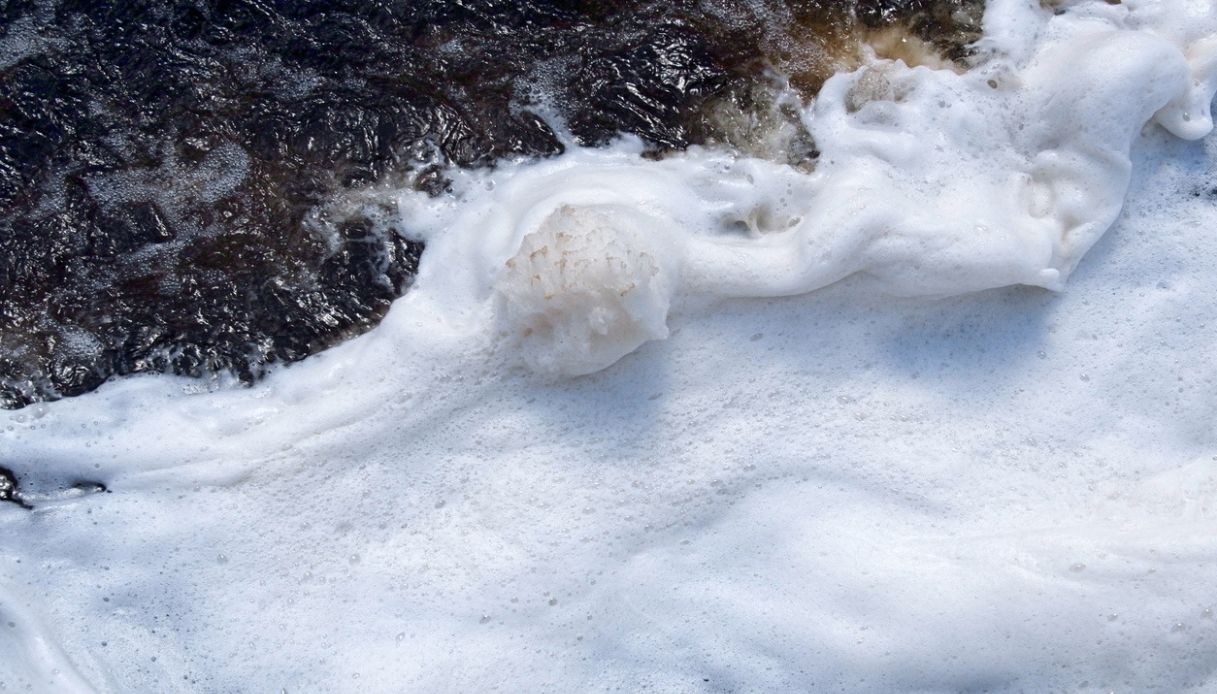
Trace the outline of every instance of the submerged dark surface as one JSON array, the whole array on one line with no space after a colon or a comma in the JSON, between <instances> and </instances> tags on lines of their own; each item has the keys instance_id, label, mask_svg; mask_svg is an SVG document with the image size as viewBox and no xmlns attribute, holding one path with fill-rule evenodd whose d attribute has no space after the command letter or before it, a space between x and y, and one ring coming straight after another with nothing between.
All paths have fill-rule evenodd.
<instances>
[{"instance_id":1,"label":"submerged dark surface","mask_svg":"<svg viewBox=\"0 0 1217 694\"><path fill-rule=\"evenodd\" d=\"M411 283L424 246L391 220L368 186L381 181L442 194L445 166L487 166L504 157L554 156L564 149L545 112L580 144L601 145L623 132L640 136L658 152L733 136L709 114L711 105L745 113L766 107L757 88L767 70L791 75L809 95L832 68L830 59L869 27L901 26L959 60L978 27L980 0L880 0L792 2L454 0L326 2L255 0L176 2L0 2L0 407L88 392L112 376L147 371L203 376L230 373L252 382L272 363L295 361L370 327ZM790 159L814 156L810 142Z\"/></svg>"},{"instance_id":2,"label":"submerged dark surface","mask_svg":"<svg viewBox=\"0 0 1217 694\"><path fill-rule=\"evenodd\" d=\"M18 486L16 476L7 468L0 466L0 503L11 503L27 509L31 508L24 500L21 495Z\"/></svg>"}]
</instances>

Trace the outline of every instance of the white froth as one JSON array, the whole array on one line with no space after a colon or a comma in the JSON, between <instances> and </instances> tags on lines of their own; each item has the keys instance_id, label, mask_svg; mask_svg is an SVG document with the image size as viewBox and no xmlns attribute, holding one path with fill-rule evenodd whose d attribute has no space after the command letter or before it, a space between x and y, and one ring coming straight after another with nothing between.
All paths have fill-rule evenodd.
<instances>
[{"instance_id":1,"label":"white froth","mask_svg":"<svg viewBox=\"0 0 1217 694\"><path fill-rule=\"evenodd\" d=\"M1202 136L1214 91L1210 2L1070 2L1061 16L1025 0L994 0L986 16L985 61L965 75L881 61L833 78L804 115L822 154L815 173L714 150L644 161L635 143L457 176L453 198L401 197L402 214L429 243L416 285L374 331L275 374L253 388L184 393L197 383L160 376L123 379L86 396L0 415L0 463L17 471L35 511L0 505L0 690L28 691L709 691L1212 690L1217 669L1217 488L1213 332L1217 326L1216 227L1217 143L1177 140ZM510 370L520 360L543 372L591 376L542 382ZM925 298L1020 284L1060 289L1075 274L1064 294L1015 287L930 301ZM62 490L81 479L107 483L110 494Z\"/></svg>"}]
</instances>

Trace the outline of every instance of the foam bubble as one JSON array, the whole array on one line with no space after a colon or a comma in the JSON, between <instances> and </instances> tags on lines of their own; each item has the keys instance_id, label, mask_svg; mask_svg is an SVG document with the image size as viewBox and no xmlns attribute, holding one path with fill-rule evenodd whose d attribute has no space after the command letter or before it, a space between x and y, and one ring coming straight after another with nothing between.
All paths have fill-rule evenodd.
<instances>
[{"instance_id":1,"label":"foam bubble","mask_svg":"<svg viewBox=\"0 0 1217 694\"><path fill-rule=\"evenodd\" d=\"M504 301L500 316L516 335L526 362L536 370L570 376L594 372L603 369L648 340L667 338L666 320L671 298L672 270L661 267L665 255L651 239L662 234L659 220L638 214L631 209L605 205L578 207L564 205L546 216L535 229L525 234L517 254L505 262L506 269L494 288Z\"/></svg>"}]
</instances>

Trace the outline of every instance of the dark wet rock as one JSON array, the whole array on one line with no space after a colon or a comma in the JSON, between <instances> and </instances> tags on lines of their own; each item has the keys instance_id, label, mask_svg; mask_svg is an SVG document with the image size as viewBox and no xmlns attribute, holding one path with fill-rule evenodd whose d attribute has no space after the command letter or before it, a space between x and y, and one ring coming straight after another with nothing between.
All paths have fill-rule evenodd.
<instances>
[{"instance_id":1,"label":"dark wet rock","mask_svg":"<svg viewBox=\"0 0 1217 694\"><path fill-rule=\"evenodd\" d=\"M637 135L657 154L709 141L736 141L709 111L763 109L765 94L754 87L767 70L802 72L811 91L835 66L825 58L858 27L904 26L958 58L974 35L979 0L828 0L748 2L741 0L545 0L59 0L0 0L0 407L84 393L115 376L146 371L205 376L228 372L250 383L272 364L295 361L372 327L412 281L424 248L365 188L385 179L436 195L446 191L445 167L489 166L506 157L546 157L564 151L556 126L588 146L602 144L623 133ZM789 154L792 160L813 156L815 143L803 142Z\"/></svg>"},{"instance_id":2,"label":"dark wet rock","mask_svg":"<svg viewBox=\"0 0 1217 694\"><path fill-rule=\"evenodd\" d=\"M8 469L4 467L0 467L0 502L12 503L27 509L32 508L26 504L20 495L15 475Z\"/></svg>"}]
</instances>

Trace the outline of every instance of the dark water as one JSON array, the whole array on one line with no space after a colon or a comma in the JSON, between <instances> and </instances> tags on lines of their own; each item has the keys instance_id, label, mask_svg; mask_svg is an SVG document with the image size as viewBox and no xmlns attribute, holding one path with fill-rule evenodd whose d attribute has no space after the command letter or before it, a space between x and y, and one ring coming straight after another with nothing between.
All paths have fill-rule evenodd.
<instances>
[{"instance_id":1,"label":"dark water","mask_svg":"<svg viewBox=\"0 0 1217 694\"><path fill-rule=\"evenodd\" d=\"M694 144L741 139L717 114L760 112L773 74L790 75L807 98L871 30L892 26L929 42L945 57L963 61L978 29L982 0L702 1L449 0L326 2L258 0L171 2L0 1L0 407L86 393L113 376L141 372L169 372L201 377L230 374L251 383L273 363L295 361L371 327L410 285L424 247L401 225L379 223L383 204L367 191L375 184L410 186L438 195L445 191L445 168L491 166L503 157L548 157L564 151L559 126L580 144L601 145L622 133L638 135L659 155ZM784 153L792 162L815 159L809 140Z\"/></svg>"}]
</instances>

